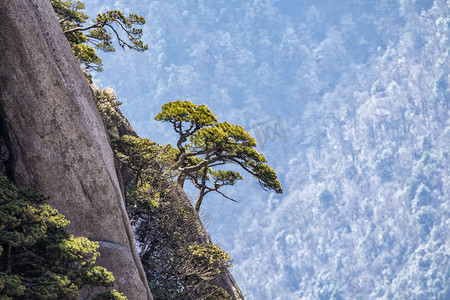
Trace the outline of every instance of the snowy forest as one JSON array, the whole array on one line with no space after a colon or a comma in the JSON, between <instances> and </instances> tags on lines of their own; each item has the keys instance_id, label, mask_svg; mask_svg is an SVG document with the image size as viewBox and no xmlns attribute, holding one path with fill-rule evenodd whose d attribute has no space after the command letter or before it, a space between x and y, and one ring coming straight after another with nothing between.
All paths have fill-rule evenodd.
<instances>
[{"instance_id":1,"label":"snowy forest","mask_svg":"<svg viewBox=\"0 0 450 300\"><path fill-rule=\"evenodd\" d=\"M240 199L238 206L215 198L203 204L213 220L206 222L213 236L234 259L233 275L247 299L450 299L450 157L449 16L450 2L445 0L351 1L297 1L220 1L211 5L198 0L192 3L172 1L146 3L140 7L141 1L125 0L118 4L139 8L148 21L144 37L150 46L148 57L125 58L116 54L105 57L105 62L114 61L115 67L94 76L94 80L104 85L112 85L123 103L122 109L140 134L161 143L170 142L170 133L151 118L163 103L181 98L208 105L219 117L244 126L259 139L260 149L280 176L285 192L282 196L260 193L257 187L239 184L229 194ZM278 130L271 136L260 130L268 121L275 120ZM105 6L106 1L94 1L93 12ZM120 69L131 70L132 80L124 79Z\"/></svg>"}]
</instances>

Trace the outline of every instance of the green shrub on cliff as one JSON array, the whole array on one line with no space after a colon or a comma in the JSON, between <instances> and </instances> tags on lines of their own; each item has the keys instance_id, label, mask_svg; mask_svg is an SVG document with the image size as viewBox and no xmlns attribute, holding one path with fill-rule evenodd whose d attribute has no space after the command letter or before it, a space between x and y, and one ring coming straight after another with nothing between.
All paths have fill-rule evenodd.
<instances>
[{"instance_id":1,"label":"green shrub on cliff","mask_svg":"<svg viewBox=\"0 0 450 300\"><path fill-rule=\"evenodd\" d=\"M141 214L139 219L135 220L136 229L135 234L141 258L154 298L158 300L169 299L231 299L229 293L218 284L221 275L231 264L231 257L218 246L211 244L204 236L199 228L201 224L194 210L178 199L179 195L168 192L161 194L157 207L147 210L145 214Z\"/></svg>"},{"instance_id":2,"label":"green shrub on cliff","mask_svg":"<svg viewBox=\"0 0 450 300\"><path fill-rule=\"evenodd\" d=\"M108 287L113 285L114 279L113 274L102 267L94 265L99 254L97 250L99 244L83 237L75 237L67 233L64 228L69 222L56 210L48 205L44 196L33 193L27 190L18 189L4 176L0 176L0 299L75 299L80 289L86 285ZM106 292L101 299L121 299L122 295L112 292Z\"/></svg>"},{"instance_id":3,"label":"green shrub on cliff","mask_svg":"<svg viewBox=\"0 0 450 300\"><path fill-rule=\"evenodd\" d=\"M126 204L128 213L134 229L135 237L144 269L146 273L150 288L155 299L230 299L230 294L216 283L221 273L231 266L231 260L228 254L217 246L209 243L201 234L199 228L201 224L197 215L189 203L182 203L173 192L174 186L172 180L175 174L171 167L175 161L177 152L170 145L162 146L144 138L125 135L114 139L112 145L118 159L124 179Z\"/></svg>"}]
</instances>

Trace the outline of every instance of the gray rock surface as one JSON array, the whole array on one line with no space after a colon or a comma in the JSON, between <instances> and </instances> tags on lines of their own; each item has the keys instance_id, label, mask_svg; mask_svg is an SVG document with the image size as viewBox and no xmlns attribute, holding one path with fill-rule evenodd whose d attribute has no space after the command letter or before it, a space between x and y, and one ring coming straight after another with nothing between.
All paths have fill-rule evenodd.
<instances>
[{"instance_id":1,"label":"gray rock surface","mask_svg":"<svg viewBox=\"0 0 450 300\"><path fill-rule=\"evenodd\" d=\"M100 241L101 264L113 272L117 282L117 288L131 299L152 299L134 243L131 229L125 209L120 185L116 173L113 155L105 129L94 101L92 92L75 59L58 23L49 0L1 0L0 5L0 98L0 129L3 141L8 146L8 150L2 149L5 167L8 174L18 186L27 187L50 197L49 202L70 220L69 232Z\"/></svg>"}]
</instances>

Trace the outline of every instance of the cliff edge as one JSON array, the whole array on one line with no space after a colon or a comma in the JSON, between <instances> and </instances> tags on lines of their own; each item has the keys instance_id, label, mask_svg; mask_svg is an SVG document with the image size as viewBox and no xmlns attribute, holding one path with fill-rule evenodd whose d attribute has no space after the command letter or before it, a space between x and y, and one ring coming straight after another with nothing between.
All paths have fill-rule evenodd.
<instances>
[{"instance_id":1,"label":"cliff edge","mask_svg":"<svg viewBox=\"0 0 450 300\"><path fill-rule=\"evenodd\" d=\"M167 213L160 215L156 212L155 219L171 218L173 233L188 236L184 239L185 243L198 243L204 245L214 245L201 220L188 197L182 188L175 182L171 182L169 192L165 197L170 207L165 206L162 210ZM102 114L103 120L107 128L111 141L127 135L129 136L140 137L123 114L118 106L111 105L111 102L107 102L102 105L108 113ZM225 269L210 282L226 291L229 293L229 299L236 300L240 300L244 299L241 291L228 269ZM135 175L132 171L126 168L120 168L120 177L125 183L132 181ZM152 243L157 244L164 243L157 233L160 230L164 230L159 222L151 225L155 226L153 233L157 237L151 237ZM96 85L90 85L96 93L101 93L110 95L114 100L116 97L115 92L109 87L102 92ZM182 215L169 213L175 206L175 210L183 211ZM188 222L183 218L189 214ZM155 297L158 298L158 294L153 290ZM148 276L150 281L155 279ZM166 269L165 272L171 272Z\"/></svg>"},{"instance_id":2,"label":"cliff edge","mask_svg":"<svg viewBox=\"0 0 450 300\"><path fill-rule=\"evenodd\" d=\"M99 242L101 256L98 263L114 273L118 290L122 292L130 299L153 299L135 247L132 231L125 208L120 185L116 172L113 153L110 147L106 131L93 98L93 94L75 59L48 0L2 0L0 4L0 24L2 31L0 39L0 126L2 143L1 158L6 172L17 186L30 188L50 197L49 203L71 220L67 230L74 235L83 236Z\"/></svg>"}]
</instances>

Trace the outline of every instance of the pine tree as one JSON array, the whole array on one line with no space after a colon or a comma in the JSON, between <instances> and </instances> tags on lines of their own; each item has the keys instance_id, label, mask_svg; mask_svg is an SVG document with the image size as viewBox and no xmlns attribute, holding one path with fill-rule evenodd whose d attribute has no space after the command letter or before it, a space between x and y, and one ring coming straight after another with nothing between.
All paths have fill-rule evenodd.
<instances>
[{"instance_id":1,"label":"pine tree","mask_svg":"<svg viewBox=\"0 0 450 300\"><path fill-rule=\"evenodd\" d=\"M155 120L171 123L175 131L179 136L177 143L178 152L177 159L171 168L179 172L178 182L182 187L186 179L190 180L200 192L195 204L195 210L199 212L204 196L211 192L216 192L228 199L236 201L223 193L219 190L222 186L233 185L242 178L238 172L226 170L216 170L212 168L229 164L235 164L255 177L263 189L282 193L281 185L274 170L266 164L266 158L255 149L257 144L254 138L241 126L225 122L221 123L217 121L217 117L204 105L198 106L188 101L178 101L170 102L162 106L162 111L156 116Z\"/></svg>"},{"instance_id":2,"label":"pine tree","mask_svg":"<svg viewBox=\"0 0 450 300\"><path fill-rule=\"evenodd\" d=\"M111 52L116 50L113 43L114 37L121 48L127 48L142 52L148 49L141 39L142 35L142 29L135 27L145 25L145 18L139 16L135 14L130 14L126 17L120 10L106 11L108 12L98 14L92 24L85 26L89 18L83 11L86 5L81 1L75 1L51 0L51 3L57 15L63 31L66 36L79 63L87 69L98 71L102 71L102 60L96 53L95 49L99 49L106 52ZM125 39L123 36L125 32Z\"/></svg>"},{"instance_id":3,"label":"pine tree","mask_svg":"<svg viewBox=\"0 0 450 300\"><path fill-rule=\"evenodd\" d=\"M98 243L83 237L75 237L67 233L64 228L69 222L56 210L45 203L47 198L41 195L33 193L27 190L18 189L4 176L0 176L0 299L75 299L80 289L87 285L109 287L113 285L114 279L113 274L102 267L96 265ZM127 299L121 294L113 290L97 295L100 299Z\"/></svg>"}]
</instances>

